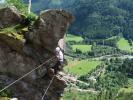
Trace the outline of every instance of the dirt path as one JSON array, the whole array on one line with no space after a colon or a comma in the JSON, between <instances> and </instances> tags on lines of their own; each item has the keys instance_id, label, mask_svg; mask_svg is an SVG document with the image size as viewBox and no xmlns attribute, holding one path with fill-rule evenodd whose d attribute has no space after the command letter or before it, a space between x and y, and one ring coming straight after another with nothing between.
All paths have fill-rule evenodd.
<instances>
[{"instance_id":1,"label":"dirt path","mask_svg":"<svg viewBox=\"0 0 133 100\"><path fill-rule=\"evenodd\" d=\"M78 81L77 77L71 76L73 75L62 73L64 72L59 72L59 74L63 79L67 81L68 85L70 83L76 86L76 85L74 84L79 83L89 86L90 84L87 83L79 80ZM81 89L77 87L75 87L76 90L80 92L88 92L97 93L99 92L91 88L85 89ZM66 89L69 91L71 89Z\"/></svg>"}]
</instances>

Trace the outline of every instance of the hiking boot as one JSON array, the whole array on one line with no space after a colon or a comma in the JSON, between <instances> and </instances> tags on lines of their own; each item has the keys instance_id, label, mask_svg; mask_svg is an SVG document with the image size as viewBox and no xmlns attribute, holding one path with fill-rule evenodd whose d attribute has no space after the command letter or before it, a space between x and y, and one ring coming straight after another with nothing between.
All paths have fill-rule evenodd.
<instances>
[{"instance_id":1,"label":"hiking boot","mask_svg":"<svg viewBox=\"0 0 133 100\"><path fill-rule=\"evenodd\" d=\"M50 68L47 70L47 74L51 79L53 77L55 73L54 69Z\"/></svg>"}]
</instances>

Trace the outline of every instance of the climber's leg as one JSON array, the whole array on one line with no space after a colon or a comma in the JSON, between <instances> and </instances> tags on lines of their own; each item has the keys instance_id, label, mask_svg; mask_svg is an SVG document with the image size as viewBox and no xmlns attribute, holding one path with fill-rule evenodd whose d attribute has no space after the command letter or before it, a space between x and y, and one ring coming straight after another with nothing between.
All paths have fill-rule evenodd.
<instances>
[{"instance_id":1,"label":"climber's leg","mask_svg":"<svg viewBox=\"0 0 133 100\"><path fill-rule=\"evenodd\" d=\"M58 67L58 71L62 71L63 70L63 66L65 65L62 64L64 63L59 61Z\"/></svg>"},{"instance_id":2,"label":"climber's leg","mask_svg":"<svg viewBox=\"0 0 133 100\"><path fill-rule=\"evenodd\" d=\"M53 68L55 72L56 75L59 70L60 72L60 66L61 64L59 60L54 66Z\"/></svg>"},{"instance_id":3,"label":"climber's leg","mask_svg":"<svg viewBox=\"0 0 133 100\"><path fill-rule=\"evenodd\" d=\"M47 74L51 79L55 74L55 72L53 68L48 68L47 70Z\"/></svg>"}]
</instances>

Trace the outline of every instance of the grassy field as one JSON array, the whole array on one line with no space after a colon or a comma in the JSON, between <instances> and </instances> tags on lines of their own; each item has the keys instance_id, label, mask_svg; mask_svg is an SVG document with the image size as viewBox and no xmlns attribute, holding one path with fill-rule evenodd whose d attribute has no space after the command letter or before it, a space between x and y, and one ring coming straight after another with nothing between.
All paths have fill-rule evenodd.
<instances>
[{"instance_id":1,"label":"grassy field","mask_svg":"<svg viewBox=\"0 0 133 100\"><path fill-rule=\"evenodd\" d=\"M78 49L83 53L90 51L91 51L91 49L92 45L72 45L72 48L75 53L76 49Z\"/></svg>"},{"instance_id":2,"label":"grassy field","mask_svg":"<svg viewBox=\"0 0 133 100\"><path fill-rule=\"evenodd\" d=\"M86 74L93 69L95 69L97 65L100 65L101 63L101 61L99 61L85 60L77 61L79 60L75 61L72 61L68 63L68 66L67 66L63 69L67 72L80 76L81 75L85 75Z\"/></svg>"},{"instance_id":3,"label":"grassy field","mask_svg":"<svg viewBox=\"0 0 133 100\"><path fill-rule=\"evenodd\" d=\"M129 78L128 81L128 87L126 88L122 88L119 90L119 94L117 100L129 100L133 100L133 79ZM128 98L129 99L127 99L127 98Z\"/></svg>"},{"instance_id":4,"label":"grassy field","mask_svg":"<svg viewBox=\"0 0 133 100\"><path fill-rule=\"evenodd\" d=\"M130 46L128 42L129 41L123 38L121 38L118 42L117 44L119 49L130 52L133 52L133 46Z\"/></svg>"},{"instance_id":5,"label":"grassy field","mask_svg":"<svg viewBox=\"0 0 133 100\"><path fill-rule=\"evenodd\" d=\"M130 87L126 88L121 88L119 92L119 94L116 100L129 100L133 100L133 87ZM129 99L127 99L127 98L128 98Z\"/></svg>"},{"instance_id":6,"label":"grassy field","mask_svg":"<svg viewBox=\"0 0 133 100\"><path fill-rule=\"evenodd\" d=\"M128 81L128 85L129 87L133 87L133 79L129 78Z\"/></svg>"},{"instance_id":7,"label":"grassy field","mask_svg":"<svg viewBox=\"0 0 133 100\"><path fill-rule=\"evenodd\" d=\"M68 42L68 41L81 42L83 41L83 38L79 36L68 34L67 35L66 41Z\"/></svg>"},{"instance_id":8,"label":"grassy field","mask_svg":"<svg viewBox=\"0 0 133 100\"><path fill-rule=\"evenodd\" d=\"M73 90L66 92L65 93L62 99L63 100L95 100L94 95L95 94L84 92L78 92L78 91L73 89Z\"/></svg>"},{"instance_id":9,"label":"grassy field","mask_svg":"<svg viewBox=\"0 0 133 100\"><path fill-rule=\"evenodd\" d=\"M133 93L133 87L129 87L127 88L122 88L121 87L120 92L129 93Z\"/></svg>"},{"instance_id":10,"label":"grassy field","mask_svg":"<svg viewBox=\"0 0 133 100\"><path fill-rule=\"evenodd\" d=\"M133 88L122 88L119 92L119 94L116 100L133 100Z\"/></svg>"}]
</instances>

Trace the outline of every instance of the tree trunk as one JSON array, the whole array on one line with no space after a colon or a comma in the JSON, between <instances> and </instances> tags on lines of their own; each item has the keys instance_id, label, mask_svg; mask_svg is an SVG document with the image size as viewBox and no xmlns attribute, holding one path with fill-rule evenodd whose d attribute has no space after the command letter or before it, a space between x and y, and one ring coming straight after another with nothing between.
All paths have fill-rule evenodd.
<instances>
[{"instance_id":1,"label":"tree trunk","mask_svg":"<svg viewBox=\"0 0 133 100\"><path fill-rule=\"evenodd\" d=\"M31 0L29 0L28 11L28 15L31 11Z\"/></svg>"}]
</instances>

